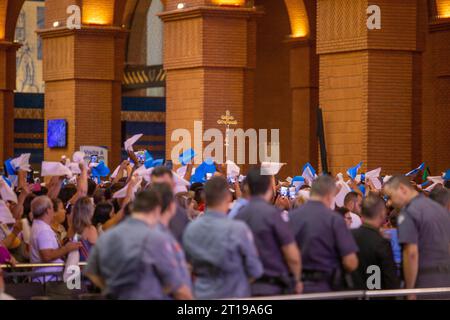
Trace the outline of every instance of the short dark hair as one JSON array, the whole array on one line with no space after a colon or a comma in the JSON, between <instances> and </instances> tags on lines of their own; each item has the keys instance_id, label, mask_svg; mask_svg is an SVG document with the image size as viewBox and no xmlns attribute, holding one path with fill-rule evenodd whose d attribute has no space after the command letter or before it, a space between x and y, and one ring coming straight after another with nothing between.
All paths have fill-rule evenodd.
<instances>
[{"instance_id":1,"label":"short dark hair","mask_svg":"<svg viewBox=\"0 0 450 320\"><path fill-rule=\"evenodd\" d=\"M333 193L337 190L336 183L334 179L331 176L327 175L323 175L316 178L312 184L310 192L311 196L318 196L323 197Z\"/></svg>"},{"instance_id":2,"label":"short dark hair","mask_svg":"<svg viewBox=\"0 0 450 320\"><path fill-rule=\"evenodd\" d=\"M386 207L386 205L383 199L379 196L371 194L364 198L362 205L361 211L361 215L366 218L371 219L376 218L380 213L382 209Z\"/></svg>"},{"instance_id":3,"label":"short dark hair","mask_svg":"<svg viewBox=\"0 0 450 320\"><path fill-rule=\"evenodd\" d=\"M347 193L344 199L344 203L345 207L348 203L355 201L357 201L358 197L359 196L361 196L356 192L354 191L350 191L352 192Z\"/></svg>"},{"instance_id":4,"label":"short dark hair","mask_svg":"<svg viewBox=\"0 0 450 320\"><path fill-rule=\"evenodd\" d=\"M204 187L206 206L214 206L218 205L223 202L226 198L227 193L229 193L229 187L227 181L224 177L219 176L215 176L210 179L206 182Z\"/></svg>"},{"instance_id":5,"label":"short dark hair","mask_svg":"<svg viewBox=\"0 0 450 320\"><path fill-rule=\"evenodd\" d=\"M398 175L391 177L384 185L384 187L392 188L396 190L401 185L403 185L412 190L415 190L411 183L410 179L407 176L403 175Z\"/></svg>"},{"instance_id":6,"label":"short dark hair","mask_svg":"<svg viewBox=\"0 0 450 320\"><path fill-rule=\"evenodd\" d=\"M95 226L99 225L97 224L102 224L102 225L110 219L110 214L113 209L113 207L111 203L105 201L97 204L94 213L92 220L92 224Z\"/></svg>"},{"instance_id":7,"label":"short dark hair","mask_svg":"<svg viewBox=\"0 0 450 320\"><path fill-rule=\"evenodd\" d=\"M174 196L172 189L167 183L156 183L151 185L151 189L158 193L160 197L161 201L161 212L164 212L170 205L175 199Z\"/></svg>"},{"instance_id":8,"label":"short dark hair","mask_svg":"<svg viewBox=\"0 0 450 320\"><path fill-rule=\"evenodd\" d=\"M435 187L431 192L429 196L430 198L431 199L435 201L445 207L447 207L450 202L450 191L444 187L439 188Z\"/></svg>"},{"instance_id":9,"label":"short dark hair","mask_svg":"<svg viewBox=\"0 0 450 320\"><path fill-rule=\"evenodd\" d=\"M267 175L262 175L261 172L261 168L258 166L253 166L249 171L246 177L246 182L248 186L250 194L250 195L255 196L263 195L264 194L268 191L271 186L271 176Z\"/></svg>"},{"instance_id":10,"label":"short dark hair","mask_svg":"<svg viewBox=\"0 0 450 320\"><path fill-rule=\"evenodd\" d=\"M95 190L96 192L97 185L94 180L93 181L90 177L87 181L88 183L88 187L87 196L89 197L93 197Z\"/></svg>"},{"instance_id":11,"label":"short dark hair","mask_svg":"<svg viewBox=\"0 0 450 320\"><path fill-rule=\"evenodd\" d=\"M59 198L63 201L64 205L75 195L77 191L77 187L73 184L71 183L62 187L62 188L59 193L58 198Z\"/></svg>"},{"instance_id":12,"label":"short dark hair","mask_svg":"<svg viewBox=\"0 0 450 320\"><path fill-rule=\"evenodd\" d=\"M341 215L343 217L345 217L346 214L350 212L350 210L345 207L336 207L334 211Z\"/></svg>"},{"instance_id":13,"label":"short dark hair","mask_svg":"<svg viewBox=\"0 0 450 320\"><path fill-rule=\"evenodd\" d=\"M161 177L167 174L168 175L172 178L173 177L173 173L172 172L168 167L164 166L158 166L154 168L151 173L151 176L157 177Z\"/></svg>"},{"instance_id":14,"label":"short dark hair","mask_svg":"<svg viewBox=\"0 0 450 320\"><path fill-rule=\"evenodd\" d=\"M153 191L155 190L147 189L149 190L145 190L138 193L137 194L133 202L133 212L147 213L152 211L156 209L157 207L161 208L161 199L157 192Z\"/></svg>"}]
</instances>

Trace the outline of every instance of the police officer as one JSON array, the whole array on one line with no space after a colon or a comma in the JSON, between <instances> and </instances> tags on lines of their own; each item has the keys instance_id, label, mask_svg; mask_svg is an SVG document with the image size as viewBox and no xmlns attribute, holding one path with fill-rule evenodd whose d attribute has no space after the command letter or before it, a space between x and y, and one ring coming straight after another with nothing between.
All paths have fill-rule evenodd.
<instances>
[{"instance_id":1,"label":"police officer","mask_svg":"<svg viewBox=\"0 0 450 320\"><path fill-rule=\"evenodd\" d=\"M161 213L159 227L162 232L167 236L167 241L171 244L176 260L176 267L178 270L183 282L187 287L192 288L191 276L188 269L186 260L184 252L181 246L172 233L169 228L170 220L175 216L176 212L176 204L174 195L171 188L168 184L164 183L158 183L156 184L152 184L151 189L158 193L160 197L161 201Z\"/></svg>"},{"instance_id":2,"label":"police officer","mask_svg":"<svg viewBox=\"0 0 450 320\"><path fill-rule=\"evenodd\" d=\"M204 214L189 224L185 231L183 238L183 246L188 260L192 265L195 278L194 285L194 292L197 299L208 299L246 297L250 296L250 281L262 276L263 270L253 240L252 233L244 222L226 218L232 197L226 179L216 176L207 181L204 188L206 205L206 210Z\"/></svg>"},{"instance_id":3,"label":"police officer","mask_svg":"<svg viewBox=\"0 0 450 320\"><path fill-rule=\"evenodd\" d=\"M335 212L330 209L335 200L337 189L334 179L329 176L320 176L313 183L311 187L310 200L304 205L290 212L289 221L302 255L304 293L327 292L342 288L346 272L350 273L358 267L358 259L356 253L358 249L352 236L345 223L344 219Z\"/></svg>"},{"instance_id":4,"label":"police officer","mask_svg":"<svg viewBox=\"0 0 450 320\"><path fill-rule=\"evenodd\" d=\"M403 272L406 288L446 287L450 287L450 216L447 210L441 205L419 193L414 189L407 177L403 176L394 176L384 185L384 192L389 199L387 203L402 209L398 218L398 225L399 241L403 246ZM416 299L413 294L409 299Z\"/></svg>"},{"instance_id":5,"label":"police officer","mask_svg":"<svg viewBox=\"0 0 450 320\"><path fill-rule=\"evenodd\" d=\"M182 241L182 236L185 229L189 222L189 219L186 210L177 204L175 216L171 219L168 227L175 237L179 243ZM151 174L151 183L166 183L172 187L173 191L176 187L172 171L168 167L164 166L159 166L154 168Z\"/></svg>"},{"instance_id":6,"label":"police officer","mask_svg":"<svg viewBox=\"0 0 450 320\"><path fill-rule=\"evenodd\" d=\"M248 173L246 177L246 181L251 197L249 203L239 211L236 219L244 221L248 225L252 231L261 261L264 267L264 275L252 284L252 296L276 295L292 293L301 293L303 289L301 281L301 263L299 250L288 224L282 219L281 210L269 204L273 197L273 192L271 176L265 175L261 175L261 169L258 167L253 167Z\"/></svg>"},{"instance_id":7,"label":"police officer","mask_svg":"<svg viewBox=\"0 0 450 320\"><path fill-rule=\"evenodd\" d=\"M165 299L170 296L176 299L192 299L191 289L184 283L176 264L172 246L167 240L167 236L158 227L161 208L161 199L155 191L147 190L137 194L133 204L133 211L130 217L100 237L91 252L86 270L86 274L94 284L98 286L109 299L153 299L158 300Z\"/></svg>"}]
</instances>

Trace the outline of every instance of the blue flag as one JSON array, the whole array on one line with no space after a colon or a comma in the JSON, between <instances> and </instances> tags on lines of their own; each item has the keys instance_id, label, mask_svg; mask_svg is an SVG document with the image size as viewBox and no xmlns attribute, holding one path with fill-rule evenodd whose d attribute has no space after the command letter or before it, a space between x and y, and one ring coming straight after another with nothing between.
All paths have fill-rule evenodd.
<instances>
[{"instance_id":1,"label":"blue flag","mask_svg":"<svg viewBox=\"0 0 450 320\"><path fill-rule=\"evenodd\" d=\"M209 172L210 173L212 174L216 172L216 167L212 160L211 159L207 159L201 164L197 167L194 174L191 178L191 184L194 183L198 182L202 183L206 182L206 176Z\"/></svg>"},{"instance_id":2,"label":"blue flag","mask_svg":"<svg viewBox=\"0 0 450 320\"><path fill-rule=\"evenodd\" d=\"M405 175L406 176L412 176L417 174L421 171L423 171L425 167L425 163L422 163L420 166L412 170Z\"/></svg>"},{"instance_id":3,"label":"blue flag","mask_svg":"<svg viewBox=\"0 0 450 320\"><path fill-rule=\"evenodd\" d=\"M183 166L190 162L196 155L195 151L191 148L180 154L179 159L179 161Z\"/></svg>"},{"instance_id":4,"label":"blue flag","mask_svg":"<svg viewBox=\"0 0 450 320\"><path fill-rule=\"evenodd\" d=\"M94 167L92 167L91 172L92 176L97 178L104 177L108 176L110 174L110 170L105 164L103 161L100 161L98 165Z\"/></svg>"},{"instance_id":5,"label":"blue flag","mask_svg":"<svg viewBox=\"0 0 450 320\"><path fill-rule=\"evenodd\" d=\"M348 176L352 178L353 179L355 179L357 174L363 163L364 162L361 162L355 166L348 169L347 172Z\"/></svg>"}]
</instances>

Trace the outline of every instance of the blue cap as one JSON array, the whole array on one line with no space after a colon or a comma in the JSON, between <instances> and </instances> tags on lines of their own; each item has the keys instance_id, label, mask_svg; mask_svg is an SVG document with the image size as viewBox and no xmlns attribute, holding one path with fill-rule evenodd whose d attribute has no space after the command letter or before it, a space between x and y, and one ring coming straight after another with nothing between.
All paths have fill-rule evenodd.
<instances>
[{"instance_id":1,"label":"blue cap","mask_svg":"<svg viewBox=\"0 0 450 320\"><path fill-rule=\"evenodd\" d=\"M448 169L445 173L443 179L446 181L450 180L450 169Z\"/></svg>"},{"instance_id":2,"label":"blue cap","mask_svg":"<svg viewBox=\"0 0 450 320\"><path fill-rule=\"evenodd\" d=\"M193 159L196 155L195 151L191 148L187 150L180 154L179 158L179 162L183 165L185 165Z\"/></svg>"},{"instance_id":3,"label":"blue cap","mask_svg":"<svg viewBox=\"0 0 450 320\"><path fill-rule=\"evenodd\" d=\"M353 179L355 179L357 174L363 163L364 162L361 162L355 166L348 169L347 172L348 176L352 178Z\"/></svg>"},{"instance_id":4,"label":"blue cap","mask_svg":"<svg viewBox=\"0 0 450 320\"><path fill-rule=\"evenodd\" d=\"M91 173L93 177L105 177L109 175L110 173L110 169L107 167L103 161L100 161L99 164L91 169Z\"/></svg>"},{"instance_id":5,"label":"blue cap","mask_svg":"<svg viewBox=\"0 0 450 320\"><path fill-rule=\"evenodd\" d=\"M201 164L197 167L194 174L191 178L191 184L194 183L199 182L201 183L206 182L206 176L207 172L212 174L216 172L216 167L212 160L211 159L207 159Z\"/></svg>"}]
</instances>

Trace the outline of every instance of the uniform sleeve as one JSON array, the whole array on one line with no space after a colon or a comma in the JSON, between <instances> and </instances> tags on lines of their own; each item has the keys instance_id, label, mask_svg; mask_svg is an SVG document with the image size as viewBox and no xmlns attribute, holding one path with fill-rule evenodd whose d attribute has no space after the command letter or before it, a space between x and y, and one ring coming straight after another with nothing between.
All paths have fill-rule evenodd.
<instances>
[{"instance_id":1,"label":"uniform sleeve","mask_svg":"<svg viewBox=\"0 0 450 320\"><path fill-rule=\"evenodd\" d=\"M84 268L84 273L89 274L97 275L100 276L100 270L99 265L100 267L99 258L99 254L98 245L97 245L93 247L92 248L90 252L87 265L85 269Z\"/></svg>"},{"instance_id":2,"label":"uniform sleeve","mask_svg":"<svg viewBox=\"0 0 450 320\"><path fill-rule=\"evenodd\" d=\"M244 223L240 223L236 229L236 237L237 235L241 254L242 254L244 262L244 266L248 277L253 278L259 278L263 273L263 267L258 255L256 247L254 243L253 236L251 230Z\"/></svg>"},{"instance_id":3,"label":"uniform sleeve","mask_svg":"<svg viewBox=\"0 0 450 320\"><path fill-rule=\"evenodd\" d=\"M276 237L278 241L281 246L289 245L295 241L292 230L289 226L288 222L284 221L281 215L281 212L275 212L274 215L273 222L273 226Z\"/></svg>"},{"instance_id":4,"label":"uniform sleeve","mask_svg":"<svg viewBox=\"0 0 450 320\"><path fill-rule=\"evenodd\" d=\"M387 240L381 242L379 246L377 246L377 255L380 262L380 267L382 275L382 281L383 289L400 289L400 280L397 274L397 268L394 261L392 248L390 242Z\"/></svg>"},{"instance_id":5,"label":"uniform sleeve","mask_svg":"<svg viewBox=\"0 0 450 320\"><path fill-rule=\"evenodd\" d=\"M407 213L407 212L403 212L399 215L398 220L398 233L399 243L402 244L417 244L418 242L418 231L413 219L410 214Z\"/></svg>"},{"instance_id":6,"label":"uniform sleeve","mask_svg":"<svg viewBox=\"0 0 450 320\"><path fill-rule=\"evenodd\" d=\"M340 256L343 257L349 255L349 254L358 252L358 248L352 235L350 231L345 224L345 220L337 216L333 218L333 226L336 243L337 248Z\"/></svg>"},{"instance_id":7,"label":"uniform sleeve","mask_svg":"<svg viewBox=\"0 0 450 320\"><path fill-rule=\"evenodd\" d=\"M152 249L147 252L153 257L156 272L161 282L163 287L168 289L171 292L173 292L180 288L183 284L182 277L177 266L175 254L169 239L164 237L160 237L151 239L152 243L147 246Z\"/></svg>"},{"instance_id":8,"label":"uniform sleeve","mask_svg":"<svg viewBox=\"0 0 450 320\"><path fill-rule=\"evenodd\" d=\"M49 230L47 231L43 231L39 233L36 239L37 249L39 250L56 249L58 248L58 244L56 239L56 235L53 231Z\"/></svg>"}]
</instances>

